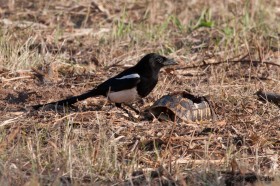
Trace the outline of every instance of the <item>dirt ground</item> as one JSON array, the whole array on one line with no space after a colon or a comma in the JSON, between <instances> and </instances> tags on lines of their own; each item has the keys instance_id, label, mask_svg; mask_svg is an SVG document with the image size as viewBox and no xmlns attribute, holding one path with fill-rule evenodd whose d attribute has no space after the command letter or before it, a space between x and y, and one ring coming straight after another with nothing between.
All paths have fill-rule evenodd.
<instances>
[{"instance_id":1,"label":"dirt ground","mask_svg":"<svg viewBox=\"0 0 280 186\"><path fill-rule=\"evenodd\" d=\"M0 173L0 181L6 185L173 185L279 185L280 120L278 104L259 100L255 93L259 90L280 94L280 45L279 41L280 33L280 5L278 1L217 1L167 1L139 1L121 0L113 3L105 0L95 1L82 0L76 1L9 0L0 2ZM36 111L31 109L31 105L47 103L82 93L91 89L108 78L135 64L146 54L152 52L156 52L175 59L178 65L161 71L158 84L151 94L144 99L144 105L136 102L134 106L143 111L151 106L157 99L172 92L186 90L195 95L208 96L218 117L217 121L192 122L150 121L134 120L103 97L90 98L75 104L75 108L47 108ZM136 118L140 116L131 111Z\"/></svg>"}]
</instances>

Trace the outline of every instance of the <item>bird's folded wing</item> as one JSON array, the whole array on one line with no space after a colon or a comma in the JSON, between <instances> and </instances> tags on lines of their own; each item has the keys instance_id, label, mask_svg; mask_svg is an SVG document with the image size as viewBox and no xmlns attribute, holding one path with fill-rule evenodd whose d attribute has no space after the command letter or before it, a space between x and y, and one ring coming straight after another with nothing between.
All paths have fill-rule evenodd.
<instances>
[{"instance_id":1,"label":"bird's folded wing","mask_svg":"<svg viewBox=\"0 0 280 186\"><path fill-rule=\"evenodd\" d=\"M134 74L123 75L119 75L107 80L108 81L106 81L98 86L97 89L103 90L107 92L107 91L111 91L115 92L124 90L129 89L130 89L137 86L137 85L140 81L140 75L136 73L132 73Z\"/></svg>"}]
</instances>

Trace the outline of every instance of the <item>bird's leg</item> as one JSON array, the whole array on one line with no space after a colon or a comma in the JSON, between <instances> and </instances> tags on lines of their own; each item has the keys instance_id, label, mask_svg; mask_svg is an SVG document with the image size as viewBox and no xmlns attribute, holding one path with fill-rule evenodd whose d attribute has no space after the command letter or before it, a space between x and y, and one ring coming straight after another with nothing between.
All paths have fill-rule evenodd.
<instances>
[{"instance_id":1,"label":"bird's leg","mask_svg":"<svg viewBox=\"0 0 280 186\"><path fill-rule=\"evenodd\" d=\"M139 115L140 113L140 111L132 106L133 105L128 104L124 104L127 106L131 109L137 114Z\"/></svg>"},{"instance_id":2,"label":"bird's leg","mask_svg":"<svg viewBox=\"0 0 280 186\"><path fill-rule=\"evenodd\" d=\"M115 103L116 107L120 108L121 109L126 112L126 113L130 115L129 111L123 107L122 107L121 103Z\"/></svg>"},{"instance_id":3,"label":"bird's leg","mask_svg":"<svg viewBox=\"0 0 280 186\"><path fill-rule=\"evenodd\" d=\"M127 113L128 115L132 120L132 121L136 121L137 120L128 110L123 107L122 107L121 103L115 103L116 107L120 108L121 109Z\"/></svg>"},{"instance_id":4,"label":"bird's leg","mask_svg":"<svg viewBox=\"0 0 280 186\"><path fill-rule=\"evenodd\" d=\"M142 106L146 103L145 102L143 98L142 97L139 101Z\"/></svg>"},{"instance_id":5,"label":"bird's leg","mask_svg":"<svg viewBox=\"0 0 280 186\"><path fill-rule=\"evenodd\" d=\"M140 112L139 107L136 108L134 107L130 104L125 104L126 106L133 110L136 114L140 115L141 114L141 110ZM142 98L138 100L138 103L142 105L140 106L143 106L145 102L144 102L143 98Z\"/></svg>"}]
</instances>

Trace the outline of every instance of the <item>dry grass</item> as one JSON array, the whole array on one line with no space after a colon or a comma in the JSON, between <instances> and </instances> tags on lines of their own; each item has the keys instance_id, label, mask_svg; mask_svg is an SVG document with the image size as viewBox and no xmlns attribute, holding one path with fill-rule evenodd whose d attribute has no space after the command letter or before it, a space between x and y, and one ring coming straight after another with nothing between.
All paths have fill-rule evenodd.
<instances>
[{"instance_id":1,"label":"dry grass","mask_svg":"<svg viewBox=\"0 0 280 186\"><path fill-rule=\"evenodd\" d=\"M158 184L197 185L279 185L279 147L280 129L279 108L272 104L258 101L254 93L261 88L270 92L280 93L280 45L279 41L280 27L280 5L277 0L269 1L262 0L250 1L206 1L200 0L186 1L152 0L147 2L127 0L121 0L111 4L104 0L96 1L70 1L60 0L52 2L37 0L28 1L20 0L10 0L6 2L0 2L0 86L0 181L2 185L57 185L61 184L132 185ZM123 69L136 63L139 58L148 52L156 52L175 58L180 65L173 69L161 71L160 81L155 89L146 99L142 110L166 93L186 89L197 95L209 95L220 120L203 124L193 123L185 123L132 121L120 110L107 103L105 98L92 98L77 104L77 110L68 109L53 111L29 111L28 106L39 103L44 103L84 92Z\"/></svg>"}]
</instances>

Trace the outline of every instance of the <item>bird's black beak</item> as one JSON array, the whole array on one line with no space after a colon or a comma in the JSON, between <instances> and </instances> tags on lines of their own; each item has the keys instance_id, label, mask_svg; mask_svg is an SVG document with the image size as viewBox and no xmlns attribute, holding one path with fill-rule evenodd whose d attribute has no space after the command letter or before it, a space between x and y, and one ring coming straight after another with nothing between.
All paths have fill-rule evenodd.
<instances>
[{"instance_id":1,"label":"bird's black beak","mask_svg":"<svg viewBox=\"0 0 280 186\"><path fill-rule=\"evenodd\" d=\"M174 65L178 65L177 64L174 60L175 59L168 59L166 60L162 63L164 66Z\"/></svg>"}]
</instances>

